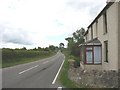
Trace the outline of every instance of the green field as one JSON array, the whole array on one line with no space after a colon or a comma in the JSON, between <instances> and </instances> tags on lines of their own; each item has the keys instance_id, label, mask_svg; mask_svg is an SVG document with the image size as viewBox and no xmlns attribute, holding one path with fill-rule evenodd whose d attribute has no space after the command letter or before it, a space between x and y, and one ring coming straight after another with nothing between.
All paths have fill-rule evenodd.
<instances>
[{"instance_id":1,"label":"green field","mask_svg":"<svg viewBox=\"0 0 120 90\"><path fill-rule=\"evenodd\" d=\"M2 52L2 68L13 66L26 63L31 62L45 58L49 57L55 54L55 52L47 51L43 51L29 50L22 50L8 49L3 49Z\"/></svg>"}]
</instances>

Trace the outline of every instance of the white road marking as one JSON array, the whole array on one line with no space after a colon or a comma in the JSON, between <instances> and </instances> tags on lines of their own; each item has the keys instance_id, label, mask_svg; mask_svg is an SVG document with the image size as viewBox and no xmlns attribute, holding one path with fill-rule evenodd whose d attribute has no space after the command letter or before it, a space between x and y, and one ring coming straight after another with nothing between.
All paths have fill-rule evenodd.
<instances>
[{"instance_id":1,"label":"white road marking","mask_svg":"<svg viewBox=\"0 0 120 90\"><path fill-rule=\"evenodd\" d=\"M2 90L2 69L0 69L0 90Z\"/></svg>"},{"instance_id":2,"label":"white road marking","mask_svg":"<svg viewBox=\"0 0 120 90\"><path fill-rule=\"evenodd\" d=\"M58 87L57 90L62 90L62 87Z\"/></svg>"},{"instance_id":3,"label":"white road marking","mask_svg":"<svg viewBox=\"0 0 120 90\"><path fill-rule=\"evenodd\" d=\"M20 72L18 73L20 74L24 73L30 70L39 66L40 65L36 65L36 66L30 68Z\"/></svg>"},{"instance_id":4,"label":"white road marking","mask_svg":"<svg viewBox=\"0 0 120 90\"><path fill-rule=\"evenodd\" d=\"M63 65L65 60L65 56L64 55L64 59L56 75L52 83L53 84L55 84L57 78Z\"/></svg>"}]
</instances>

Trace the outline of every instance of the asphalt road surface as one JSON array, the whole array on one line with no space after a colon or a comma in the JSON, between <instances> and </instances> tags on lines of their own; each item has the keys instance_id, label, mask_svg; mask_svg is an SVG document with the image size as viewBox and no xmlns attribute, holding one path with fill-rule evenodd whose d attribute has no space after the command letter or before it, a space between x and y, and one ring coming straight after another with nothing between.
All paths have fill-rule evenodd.
<instances>
[{"instance_id":1,"label":"asphalt road surface","mask_svg":"<svg viewBox=\"0 0 120 90\"><path fill-rule=\"evenodd\" d=\"M37 61L25 64L19 65L12 67L10 67L2 69L2 88L56 88L59 86L55 85L55 80L57 72L59 71L61 66L64 61L64 55L60 52L59 51L56 55L49 58L44 59Z\"/></svg>"}]
</instances>

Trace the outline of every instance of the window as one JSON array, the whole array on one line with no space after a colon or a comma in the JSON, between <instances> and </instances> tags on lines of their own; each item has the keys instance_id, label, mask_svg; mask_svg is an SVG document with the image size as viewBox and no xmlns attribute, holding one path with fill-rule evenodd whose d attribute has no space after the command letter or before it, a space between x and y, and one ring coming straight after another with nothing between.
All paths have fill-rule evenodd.
<instances>
[{"instance_id":1,"label":"window","mask_svg":"<svg viewBox=\"0 0 120 90\"><path fill-rule=\"evenodd\" d=\"M85 49L88 51L92 51L92 47L89 47Z\"/></svg>"},{"instance_id":2,"label":"window","mask_svg":"<svg viewBox=\"0 0 120 90\"><path fill-rule=\"evenodd\" d=\"M94 49L94 63L97 64L101 63L101 47L99 46L95 46Z\"/></svg>"},{"instance_id":3,"label":"window","mask_svg":"<svg viewBox=\"0 0 120 90\"><path fill-rule=\"evenodd\" d=\"M103 19L104 23L103 22L104 26L103 24L104 27L104 30L103 31L105 35L107 32L107 15L106 11L103 15Z\"/></svg>"},{"instance_id":4,"label":"window","mask_svg":"<svg viewBox=\"0 0 120 90\"><path fill-rule=\"evenodd\" d=\"M105 62L108 62L108 41L104 41L104 50Z\"/></svg>"},{"instance_id":5,"label":"window","mask_svg":"<svg viewBox=\"0 0 120 90\"><path fill-rule=\"evenodd\" d=\"M95 46L91 47L86 47L86 59L85 64L101 64L101 46Z\"/></svg>"},{"instance_id":6,"label":"window","mask_svg":"<svg viewBox=\"0 0 120 90\"><path fill-rule=\"evenodd\" d=\"M93 63L92 51L87 51L86 54L86 63L88 64Z\"/></svg>"},{"instance_id":7,"label":"window","mask_svg":"<svg viewBox=\"0 0 120 90\"><path fill-rule=\"evenodd\" d=\"M86 50L86 64L92 64L93 62L93 48L91 47L87 47Z\"/></svg>"}]
</instances>

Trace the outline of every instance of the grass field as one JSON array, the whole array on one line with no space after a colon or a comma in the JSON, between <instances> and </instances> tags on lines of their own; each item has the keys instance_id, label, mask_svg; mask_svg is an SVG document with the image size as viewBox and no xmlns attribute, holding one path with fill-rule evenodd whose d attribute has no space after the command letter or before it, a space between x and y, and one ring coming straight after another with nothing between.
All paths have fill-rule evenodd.
<instances>
[{"instance_id":1,"label":"grass field","mask_svg":"<svg viewBox=\"0 0 120 90\"><path fill-rule=\"evenodd\" d=\"M28 58L18 59L11 62L2 63L2 68L13 66L17 65L31 62L39 60L45 58L49 57L54 55L55 54L50 54L52 55L48 55L43 57L39 56L41 57Z\"/></svg>"},{"instance_id":2,"label":"grass field","mask_svg":"<svg viewBox=\"0 0 120 90\"><path fill-rule=\"evenodd\" d=\"M17 51L14 50L14 54L13 51L9 52L11 51L7 52L9 51L2 53L4 54L2 60L2 65L0 63L0 67L1 65L2 67L3 68L17 65L26 63L35 61L45 58L55 55L55 52L43 53L43 52L29 51L19 51L21 50Z\"/></svg>"}]
</instances>

